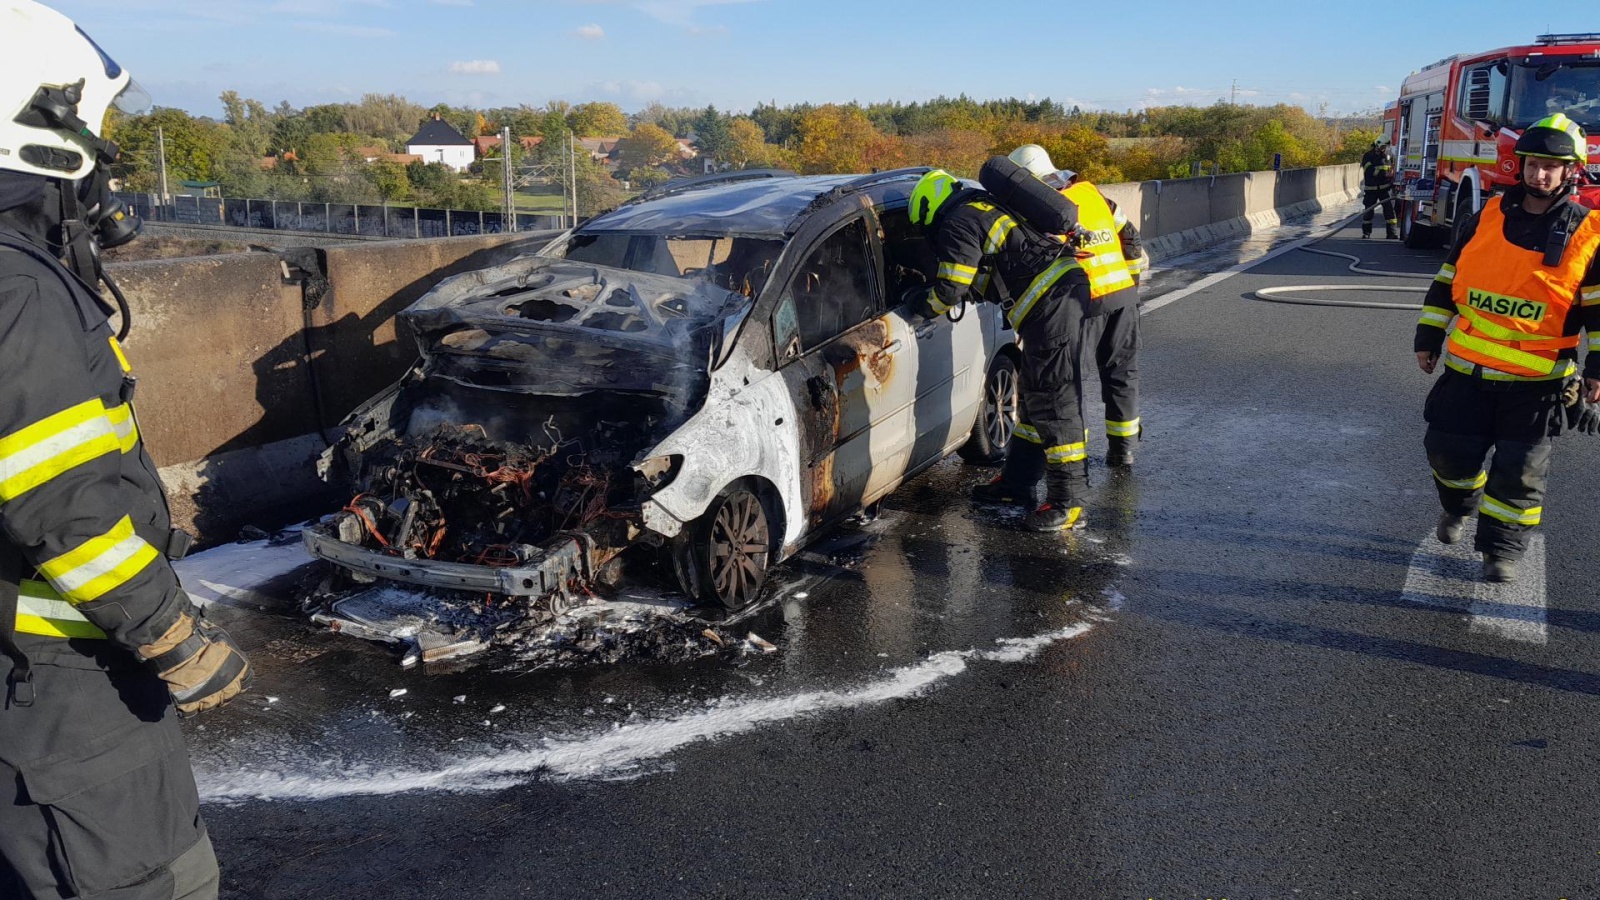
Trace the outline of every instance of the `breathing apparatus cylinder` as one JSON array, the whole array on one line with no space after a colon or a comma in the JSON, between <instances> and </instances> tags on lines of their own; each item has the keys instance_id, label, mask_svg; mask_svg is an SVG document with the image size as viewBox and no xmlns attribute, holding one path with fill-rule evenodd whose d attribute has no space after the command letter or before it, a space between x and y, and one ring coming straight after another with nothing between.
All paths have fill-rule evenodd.
<instances>
[{"instance_id":1,"label":"breathing apparatus cylinder","mask_svg":"<svg viewBox=\"0 0 1600 900\"><path fill-rule=\"evenodd\" d=\"M1068 234L1077 226L1078 214L1076 205L1036 177L1028 170L1005 156L996 155L987 160L979 171L979 181L983 188L992 195L1009 211L1022 218L1034 229L1045 234Z\"/></svg>"}]
</instances>

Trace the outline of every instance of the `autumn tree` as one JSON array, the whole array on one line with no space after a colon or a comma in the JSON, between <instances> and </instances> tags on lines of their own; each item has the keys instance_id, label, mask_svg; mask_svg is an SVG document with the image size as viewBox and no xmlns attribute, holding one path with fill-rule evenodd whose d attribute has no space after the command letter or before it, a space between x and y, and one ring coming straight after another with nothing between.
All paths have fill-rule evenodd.
<instances>
[{"instance_id":1,"label":"autumn tree","mask_svg":"<svg viewBox=\"0 0 1600 900\"><path fill-rule=\"evenodd\" d=\"M617 104L606 102L590 102L574 106L566 115L567 124L578 137L614 137L628 133L627 117Z\"/></svg>"},{"instance_id":2,"label":"autumn tree","mask_svg":"<svg viewBox=\"0 0 1600 900\"><path fill-rule=\"evenodd\" d=\"M893 167L904 160L904 152L895 139L879 133L859 107L828 104L811 110L799 123L796 153L800 171L807 174L866 172L872 169Z\"/></svg>"},{"instance_id":3,"label":"autumn tree","mask_svg":"<svg viewBox=\"0 0 1600 900\"><path fill-rule=\"evenodd\" d=\"M756 168L780 168L790 165L785 149L768 143L760 126L752 119L745 117L735 117L729 123L724 159L736 169Z\"/></svg>"},{"instance_id":4,"label":"autumn tree","mask_svg":"<svg viewBox=\"0 0 1600 900\"><path fill-rule=\"evenodd\" d=\"M617 149L620 169L629 170L642 167L656 167L678 157L678 141L674 136L658 125L644 124L639 126L626 138L619 141Z\"/></svg>"}]
</instances>

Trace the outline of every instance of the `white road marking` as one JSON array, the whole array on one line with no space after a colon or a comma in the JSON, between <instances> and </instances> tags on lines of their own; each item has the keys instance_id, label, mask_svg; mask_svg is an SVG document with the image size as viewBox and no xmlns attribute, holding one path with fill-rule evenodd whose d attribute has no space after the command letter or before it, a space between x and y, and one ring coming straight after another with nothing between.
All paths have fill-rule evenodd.
<instances>
[{"instance_id":1,"label":"white road marking","mask_svg":"<svg viewBox=\"0 0 1600 900\"><path fill-rule=\"evenodd\" d=\"M271 754L269 760L196 760L196 775L203 801L229 803L250 800L313 800L360 795L387 795L415 791L483 792L497 790L540 778L551 781L632 779L653 771L648 764L688 745L739 734L805 716L923 695L966 671L972 662L1018 663L1030 659L1053 644L1085 635L1105 613L1091 613L1088 621L1036 636L998 640L993 650L943 651L915 664L893 669L874 681L853 689L810 691L789 696L727 701L687 715L612 726L611 730L572 736L527 736L520 747L510 747L453 759L440 759L440 765L389 768L291 756L292 766L284 767L286 747L256 748Z\"/></svg>"},{"instance_id":2,"label":"white road marking","mask_svg":"<svg viewBox=\"0 0 1600 900\"><path fill-rule=\"evenodd\" d=\"M1527 553L1517 565L1517 581L1505 584L1485 583L1481 576L1481 555L1472 548L1477 519L1470 519L1461 539L1454 545L1442 545L1431 530L1411 557L1401 600L1422 605L1459 609L1471 615L1470 632L1486 634L1518 642L1541 644L1547 643L1546 567L1543 534L1535 533L1530 539Z\"/></svg>"},{"instance_id":3,"label":"white road marking","mask_svg":"<svg viewBox=\"0 0 1600 900\"><path fill-rule=\"evenodd\" d=\"M1211 287L1234 276L1285 254L1320 241L1336 233L1354 220L1355 216L1351 215L1322 230L1269 251L1261 256L1237 264L1222 271L1208 275L1189 285L1140 303L1140 314L1145 315L1193 294ZM1162 267L1152 267L1153 273Z\"/></svg>"}]
</instances>

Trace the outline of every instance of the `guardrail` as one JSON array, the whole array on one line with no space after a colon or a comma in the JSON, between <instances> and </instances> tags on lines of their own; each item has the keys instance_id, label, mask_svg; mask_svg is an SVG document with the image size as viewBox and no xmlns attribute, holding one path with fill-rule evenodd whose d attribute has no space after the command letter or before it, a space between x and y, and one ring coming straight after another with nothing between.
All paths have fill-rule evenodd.
<instances>
[{"instance_id":1,"label":"guardrail","mask_svg":"<svg viewBox=\"0 0 1600 900\"><path fill-rule=\"evenodd\" d=\"M191 225L218 225L239 228L395 238L439 238L563 228L561 216L518 212L511 218L498 211L476 211L400 206L258 199L244 199L174 195L163 205L156 194L119 192L116 196L146 221Z\"/></svg>"}]
</instances>

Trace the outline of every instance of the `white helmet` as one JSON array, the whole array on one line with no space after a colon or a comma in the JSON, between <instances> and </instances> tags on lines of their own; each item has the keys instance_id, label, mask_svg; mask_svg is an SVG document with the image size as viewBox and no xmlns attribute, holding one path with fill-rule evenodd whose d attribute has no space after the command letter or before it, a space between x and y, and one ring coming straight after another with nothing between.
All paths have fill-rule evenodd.
<instances>
[{"instance_id":1,"label":"white helmet","mask_svg":"<svg viewBox=\"0 0 1600 900\"><path fill-rule=\"evenodd\" d=\"M1013 162L1032 173L1036 177L1042 179L1054 173L1056 169L1047 152L1044 148L1036 144L1027 144L1017 148L1010 153L1008 158Z\"/></svg>"},{"instance_id":2,"label":"white helmet","mask_svg":"<svg viewBox=\"0 0 1600 900\"><path fill-rule=\"evenodd\" d=\"M0 169L68 180L77 180L91 173L102 154L115 147L101 139L107 109L113 104L128 112L138 112L148 105L148 98L127 73L67 17L32 0L0 0Z\"/></svg>"}]
</instances>

